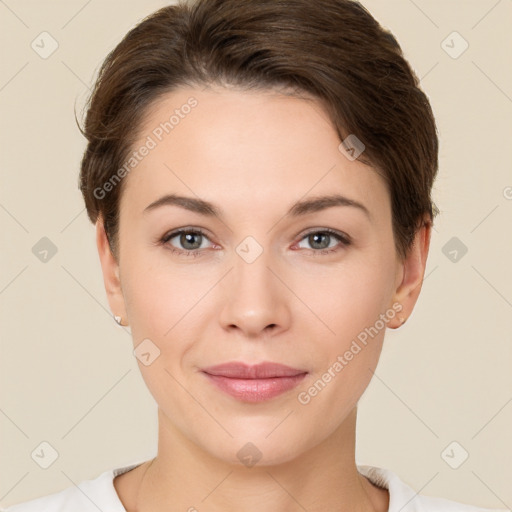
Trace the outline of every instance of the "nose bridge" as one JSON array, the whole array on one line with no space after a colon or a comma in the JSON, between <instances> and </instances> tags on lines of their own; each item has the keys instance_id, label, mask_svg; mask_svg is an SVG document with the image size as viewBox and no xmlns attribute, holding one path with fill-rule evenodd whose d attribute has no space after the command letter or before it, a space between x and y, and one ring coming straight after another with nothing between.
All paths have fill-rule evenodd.
<instances>
[{"instance_id":1,"label":"nose bridge","mask_svg":"<svg viewBox=\"0 0 512 512\"><path fill-rule=\"evenodd\" d=\"M279 326L283 327L288 320L285 290L272 271L274 266L271 250L263 247L254 237L248 236L237 245L233 257L233 268L228 279L226 302L220 319L226 328L236 326L247 334L256 335L271 325L275 329Z\"/></svg>"},{"instance_id":2,"label":"nose bridge","mask_svg":"<svg viewBox=\"0 0 512 512\"><path fill-rule=\"evenodd\" d=\"M252 237L249 237L239 244L236 249L236 255L234 258L234 268L233 270L234 286L241 288L238 292L242 292L246 289L252 290L255 294L265 291L265 295L271 292L271 287L270 278L272 274L269 269L272 265L272 259L271 250L262 246Z\"/></svg>"}]
</instances>

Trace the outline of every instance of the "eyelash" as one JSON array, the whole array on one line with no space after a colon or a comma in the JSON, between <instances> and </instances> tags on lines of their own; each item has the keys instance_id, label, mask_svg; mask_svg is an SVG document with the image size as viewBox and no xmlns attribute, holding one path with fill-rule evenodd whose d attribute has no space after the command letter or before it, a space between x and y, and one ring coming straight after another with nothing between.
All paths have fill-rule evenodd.
<instances>
[{"instance_id":1,"label":"eyelash","mask_svg":"<svg viewBox=\"0 0 512 512\"><path fill-rule=\"evenodd\" d=\"M203 231L199 229L193 229L181 228L165 235L160 239L160 243L167 246L166 248L171 251L171 253L187 257L197 257L203 255L203 249L185 250L180 250L167 243L175 237L184 233L191 234L197 234L202 236L209 240L207 234ZM317 234L327 234L337 239L340 243L333 248L323 249L309 249L315 257L316 256L330 254L338 251L343 247L348 247L352 242L348 236L329 228L313 230L305 233L299 241L299 243L310 235Z\"/></svg>"}]
</instances>

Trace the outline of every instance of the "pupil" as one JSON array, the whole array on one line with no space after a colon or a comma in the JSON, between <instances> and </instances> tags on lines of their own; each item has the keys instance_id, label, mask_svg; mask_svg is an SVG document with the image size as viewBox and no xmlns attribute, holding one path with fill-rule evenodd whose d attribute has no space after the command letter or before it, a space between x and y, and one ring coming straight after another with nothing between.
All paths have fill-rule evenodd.
<instances>
[{"instance_id":1,"label":"pupil","mask_svg":"<svg viewBox=\"0 0 512 512\"><path fill-rule=\"evenodd\" d=\"M313 247L314 247L317 242L318 238L324 237L324 243L327 239L327 243L321 244L323 243L320 243L320 247L316 247L322 249L328 247L329 243L328 244L329 235L325 234L316 234L310 235L310 242Z\"/></svg>"},{"instance_id":2,"label":"pupil","mask_svg":"<svg viewBox=\"0 0 512 512\"><path fill-rule=\"evenodd\" d=\"M193 238L196 237L200 236L199 234L195 233L187 233L181 235L181 242L184 247L190 249L195 249L199 247L201 242L197 243L197 240L195 244L194 245ZM188 243L191 243L194 247L187 246Z\"/></svg>"}]
</instances>

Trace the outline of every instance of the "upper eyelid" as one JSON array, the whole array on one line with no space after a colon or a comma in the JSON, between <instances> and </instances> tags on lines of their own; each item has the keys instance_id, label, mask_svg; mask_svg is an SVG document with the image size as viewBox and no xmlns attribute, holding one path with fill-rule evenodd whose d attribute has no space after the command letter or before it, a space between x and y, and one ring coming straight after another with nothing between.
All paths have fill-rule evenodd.
<instances>
[{"instance_id":1,"label":"upper eyelid","mask_svg":"<svg viewBox=\"0 0 512 512\"><path fill-rule=\"evenodd\" d=\"M326 233L330 235L339 237L348 241L351 241L351 237L347 234L341 231L330 228L324 228L316 229L318 228L314 228L310 230L309 230L302 234L302 236L301 240L305 237L315 233Z\"/></svg>"},{"instance_id":2,"label":"upper eyelid","mask_svg":"<svg viewBox=\"0 0 512 512\"><path fill-rule=\"evenodd\" d=\"M171 230L163 235L161 239L169 239L174 238L174 237L183 233L193 233L200 234L210 239L210 237L208 231L207 231L202 228L190 228L184 227L186 228L179 228L175 230Z\"/></svg>"}]
</instances>

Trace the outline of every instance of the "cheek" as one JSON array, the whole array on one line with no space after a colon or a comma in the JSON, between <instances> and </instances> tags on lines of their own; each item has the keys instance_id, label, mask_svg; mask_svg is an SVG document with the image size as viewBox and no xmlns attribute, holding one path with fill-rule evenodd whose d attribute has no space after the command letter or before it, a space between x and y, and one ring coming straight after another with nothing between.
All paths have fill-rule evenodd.
<instances>
[{"instance_id":1,"label":"cheek","mask_svg":"<svg viewBox=\"0 0 512 512\"><path fill-rule=\"evenodd\" d=\"M365 265L346 273L332 274L329 288L322 286L311 299L318 309L320 316L333 332L329 332L319 321L315 323L318 346L311 359L315 362L315 371L300 389L297 399L302 411L313 421L318 416L325 417L325 409L329 410L329 417L324 426L327 430L336 428L356 404L371 380L381 352L387 323L394 315L394 310L388 311L390 284L392 278L387 268L379 265L373 267Z\"/></svg>"},{"instance_id":2,"label":"cheek","mask_svg":"<svg viewBox=\"0 0 512 512\"><path fill-rule=\"evenodd\" d=\"M163 341L170 339L176 329L181 329L197 314L201 307L202 298L214 284L216 280L212 272L207 272L206 266L173 263L160 253L157 258L145 257L134 257L131 261L127 262L125 270L126 277L123 289L127 313L133 326L131 334L146 337L152 336Z\"/></svg>"},{"instance_id":3,"label":"cheek","mask_svg":"<svg viewBox=\"0 0 512 512\"><path fill-rule=\"evenodd\" d=\"M309 290L316 290L310 298L312 306L330 330L327 330L321 322L315 322L315 327L320 343L313 360L317 361L315 374L311 376L306 386L301 389L304 393L298 403L311 405L309 412L319 413L324 407L333 407L334 424L342 419L357 402L369 383L377 365L382 348L387 323L394 317L395 311L389 308L393 282L392 259L376 253L374 258L366 258L358 263L331 272L328 281L320 280L321 286L317 287L310 286Z\"/></svg>"},{"instance_id":4,"label":"cheek","mask_svg":"<svg viewBox=\"0 0 512 512\"><path fill-rule=\"evenodd\" d=\"M172 416L175 423L182 421L177 411L181 410L178 404L188 403L190 399L178 384L184 379L180 368L184 357L193 345L193 340L197 338L190 331L201 305L200 298L208 290L208 282L202 284L190 279L190 268L188 280L185 274L185 265L178 271L166 265L156 265L148 264L149 258L141 259L133 258L130 265L126 265L125 271L126 279L123 287L127 312L130 322L134 348L136 353L150 352L149 365L145 362L143 357L137 356L139 369L149 391L159 406L165 405L165 410Z\"/></svg>"},{"instance_id":5,"label":"cheek","mask_svg":"<svg viewBox=\"0 0 512 512\"><path fill-rule=\"evenodd\" d=\"M358 335L364 328L372 326L388 306L392 293L392 288L394 276L391 265L383 261L370 261L366 259L357 264L341 266L336 270L332 269L324 279L318 276L314 280L302 276L297 283L297 288L302 290L302 296L307 297L306 303L315 311L325 324L325 333L332 335L326 337L345 343ZM321 328L321 322L315 323ZM335 340L332 345L337 345Z\"/></svg>"}]
</instances>

